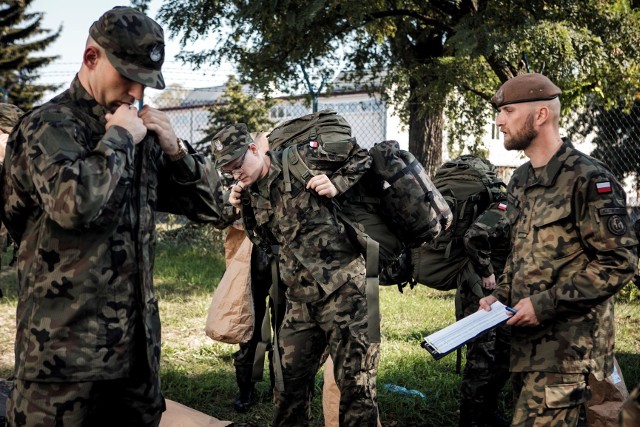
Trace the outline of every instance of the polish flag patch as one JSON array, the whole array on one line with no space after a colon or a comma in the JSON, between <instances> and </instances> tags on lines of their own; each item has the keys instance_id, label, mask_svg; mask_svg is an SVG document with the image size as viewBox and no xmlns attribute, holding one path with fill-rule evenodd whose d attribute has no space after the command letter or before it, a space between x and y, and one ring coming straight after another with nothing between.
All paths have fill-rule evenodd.
<instances>
[{"instance_id":1,"label":"polish flag patch","mask_svg":"<svg viewBox=\"0 0 640 427\"><path fill-rule=\"evenodd\" d=\"M600 182L596 183L596 189L599 194L604 194L613 192L612 191L612 189L610 181L603 181L605 182Z\"/></svg>"},{"instance_id":2,"label":"polish flag patch","mask_svg":"<svg viewBox=\"0 0 640 427\"><path fill-rule=\"evenodd\" d=\"M506 211L507 209L507 203L503 202L500 202L497 207L499 210Z\"/></svg>"},{"instance_id":3,"label":"polish flag patch","mask_svg":"<svg viewBox=\"0 0 640 427\"><path fill-rule=\"evenodd\" d=\"M318 146L318 142L314 140L313 140L309 142L309 146L312 148L317 148Z\"/></svg>"}]
</instances>

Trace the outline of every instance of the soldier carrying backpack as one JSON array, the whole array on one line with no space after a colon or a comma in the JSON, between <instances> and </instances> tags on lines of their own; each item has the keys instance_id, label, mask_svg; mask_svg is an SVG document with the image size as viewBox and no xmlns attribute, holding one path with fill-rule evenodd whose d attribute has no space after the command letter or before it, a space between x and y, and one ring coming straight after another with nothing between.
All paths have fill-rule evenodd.
<instances>
[{"instance_id":1,"label":"soldier carrying backpack","mask_svg":"<svg viewBox=\"0 0 640 427\"><path fill-rule=\"evenodd\" d=\"M506 186L496 175L495 167L487 161L473 155L465 155L442 164L435 174L434 183L450 205L454 218L451 227L427 245L414 250L412 254L414 265L413 277L417 282L439 290L456 289L456 316L458 320L477 311L480 298L491 293L491 289L495 288L495 279L502 272L510 247L510 226L504 214L506 207ZM509 425L497 411L497 397L509 377L509 331L507 327L500 327L483 335L468 343L466 349L466 363L461 383L459 427ZM458 351L458 366L461 360Z\"/></svg>"}]
</instances>

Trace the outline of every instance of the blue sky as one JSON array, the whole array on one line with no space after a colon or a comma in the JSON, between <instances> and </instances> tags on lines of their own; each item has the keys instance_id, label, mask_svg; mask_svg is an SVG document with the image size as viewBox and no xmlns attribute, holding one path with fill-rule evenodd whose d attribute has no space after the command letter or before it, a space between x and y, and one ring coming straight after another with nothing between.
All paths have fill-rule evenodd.
<instances>
[{"instance_id":1,"label":"blue sky","mask_svg":"<svg viewBox=\"0 0 640 427\"><path fill-rule=\"evenodd\" d=\"M45 68L41 68L41 80L45 83L62 83L66 87L71 81L80 67L81 58L89 28L104 12L118 5L130 5L129 0L33 0L28 12L44 12L43 27L48 29L55 30L62 24L63 30L57 41L49 46L43 54L50 55L60 55L59 59ZM165 28L166 48L165 63L163 67L163 74L167 85L179 84L185 87L204 87L222 84L232 69L228 66L220 68L195 71L189 66L183 66L173 58L180 51L178 41L168 39L168 32ZM151 0L149 15L155 19L157 11L162 4L162 0ZM151 94L151 89L146 93Z\"/></svg>"}]
</instances>

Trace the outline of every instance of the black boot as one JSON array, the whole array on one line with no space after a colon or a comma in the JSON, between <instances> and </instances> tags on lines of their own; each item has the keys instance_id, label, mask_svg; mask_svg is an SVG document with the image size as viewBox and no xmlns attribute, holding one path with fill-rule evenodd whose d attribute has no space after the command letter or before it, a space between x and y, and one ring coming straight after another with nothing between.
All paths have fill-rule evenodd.
<instances>
[{"instance_id":1,"label":"black boot","mask_svg":"<svg viewBox=\"0 0 640 427\"><path fill-rule=\"evenodd\" d=\"M250 407L254 405L256 401L256 392L254 383L251 382L247 383L239 383L239 391L234 402L234 408L236 412L244 413L248 411Z\"/></svg>"}]
</instances>

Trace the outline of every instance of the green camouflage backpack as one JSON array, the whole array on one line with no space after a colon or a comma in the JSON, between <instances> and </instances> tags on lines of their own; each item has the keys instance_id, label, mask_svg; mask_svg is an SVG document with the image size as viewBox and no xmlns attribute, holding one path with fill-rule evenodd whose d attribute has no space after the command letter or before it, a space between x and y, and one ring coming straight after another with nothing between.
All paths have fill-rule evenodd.
<instances>
[{"instance_id":1,"label":"green camouflage backpack","mask_svg":"<svg viewBox=\"0 0 640 427\"><path fill-rule=\"evenodd\" d=\"M379 246L379 261L377 269L382 284L402 284L411 280L411 268L410 249L430 241L449 225L451 218L451 212L446 202L434 186L424 169L411 153L400 149L397 141L386 141L375 144L369 151L373 165L355 186L336 200L336 213L347 225L347 233L366 255L369 264L371 249L367 247L373 243ZM314 174L325 173L329 176L342 165L349 155L346 142L351 139L351 130L348 122L334 111L324 110L319 112L288 121L276 127L268 136L271 151L282 151L282 164L285 186L291 175L306 183ZM312 147L313 151L298 149L301 145Z\"/></svg>"},{"instance_id":2,"label":"green camouflage backpack","mask_svg":"<svg viewBox=\"0 0 640 427\"><path fill-rule=\"evenodd\" d=\"M433 181L436 187L445 198L453 214L453 222L451 226L428 244L413 250L412 255L414 268L413 279L417 282L436 289L445 290L454 289L457 285L454 280L457 274L468 260L464 249L463 238L466 231L481 213L485 211L493 201L498 200L500 196L506 189L504 182L496 176L495 166L487 161L472 155L465 155L446 162L436 171Z\"/></svg>"}]
</instances>

